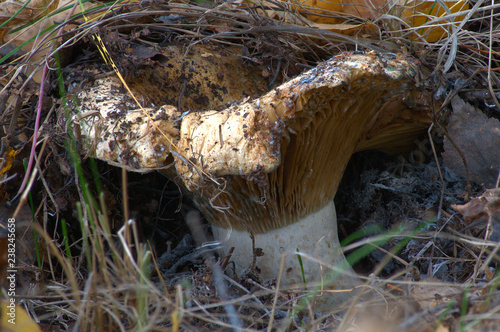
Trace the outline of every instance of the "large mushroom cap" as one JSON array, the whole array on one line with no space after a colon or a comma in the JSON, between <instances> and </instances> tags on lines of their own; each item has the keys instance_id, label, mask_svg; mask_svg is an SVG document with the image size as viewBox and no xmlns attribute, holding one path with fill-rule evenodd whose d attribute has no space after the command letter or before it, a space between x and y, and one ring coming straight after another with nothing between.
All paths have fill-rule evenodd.
<instances>
[{"instance_id":1,"label":"large mushroom cap","mask_svg":"<svg viewBox=\"0 0 500 332\"><path fill-rule=\"evenodd\" d=\"M155 137L159 134L171 144L163 143L175 161L175 170L170 169L166 175L177 179L190 194L226 248L235 247L233 258L238 272L249 267L255 268L265 280L277 277L282 253L287 255L283 277L284 284L294 284L306 281L322 281L334 288L350 289L356 286L358 280L350 274L346 276L338 275L333 283L326 278L326 272L339 266L349 271L338 240L333 198L350 157L354 152L367 149L378 149L388 152L395 152L408 147L410 142L428 126L431 94L419 85L419 63L411 58L394 55L346 53L325 62L258 98L220 111L202 111L182 114L172 105L150 110L149 131ZM113 119L107 125L101 121L99 144L93 146L94 155L110 161L117 161L120 154L98 151L106 146L106 141L118 136L128 129ZM134 143L124 147L137 154L137 160L148 160L142 145ZM300 269L293 255L297 250L318 259L309 259ZM326 303L337 303L347 297L338 295L336 300L327 299ZM124 111L120 117L129 118L135 111ZM90 141L96 129L86 131ZM157 117L157 113L167 111L168 116ZM165 122L152 123L151 119L160 119ZM256 259L258 247L263 256ZM146 129L140 137L149 137ZM157 159L159 167L166 162ZM136 167L155 166L150 163Z\"/></svg>"}]
</instances>

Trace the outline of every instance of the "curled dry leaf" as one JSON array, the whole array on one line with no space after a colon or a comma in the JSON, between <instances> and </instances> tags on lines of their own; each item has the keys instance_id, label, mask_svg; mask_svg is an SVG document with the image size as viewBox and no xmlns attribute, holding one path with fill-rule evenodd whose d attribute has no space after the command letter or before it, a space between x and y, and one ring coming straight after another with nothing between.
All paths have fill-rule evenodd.
<instances>
[{"instance_id":1,"label":"curled dry leaf","mask_svg":"<svg viewBox=\"0 0 500 332\"><path fill-rule=\"evenodd\" d=\"M500 241L500 189L490 189L485 191L481 196L474 198L466 204L462 205L452 205L452 208L461 213L463 216L466 222L471 223L481 218L488 219L488 223L491 227L490 238L491 241Z\"/></svg>"},{"instance_id":2,"label":"curled dry leaf","mask_svg":"<svg viewBox=\"0 0 500 332\"><path fill-rule=\"evenodd\" d=\"M412 293L412 297L417 301L424 310L429 309L438 305L446 304L455 299L464 291L465 287L464 285L454 284L446 284L442 281L436 278L431 277L419 282L415 283Z\"/></svg>"},{"instance_id":3,"label":"curled dry leaf","mask_svg":"<svg viewBox=\"0 0 500 332\"><path fill-rule=\"evenodd\" d=\"M7 33L12 29L20 25L29 23L41 18L45 15L54 11L55 9L60 8L60 4L59 0L36 0L26 1L8 0L6 1L0 1L0 25L4 24L0 29L0 42L4 42L4 39L13 39L6 37ZM14 40L15 44L20 44L33 36L33 34L39 32L40 27L37 23L25 29L32 31L26 36L19 37L17 34Z\"/></svg>"},{"instance_id":4,"label":"curled dry leaf","mask_svg":"<svg viewBox=\"0 0 500 332\"><path fill-rule=\"evenodd\" d=\"M9 21L4 27L12 27L22 23L27 23L41 17L57 8L60 0L44 1L46 0L31 0L27 5L25 1L8 0L0 3L0 24Z\"/></svg>"},{"instance_id":5,"label":"curled dry leaf","mask_svg":"<svg viewBox=\"0 0 500 332\"><path fill-rule=\"evenodd\" d=\"M73 0L24 0L22 1L10 0L3 2L0 0L0 25L6 24L0 28L0 43L5 43L5 45L1 45L0 49L14 45L18 47L26 43L21 50L29 54L29 61L25 58L20 61L32 64L42 60L51 48L40 44L46 42L46 38L35 38L48 28L65 21L69 16L70 13L75 14L80 12L81 8L88 8L93 5L89 2L85 2L80 6ZM26 76L30 77L33 71L37 71L33 77L34 82L41 82L41 65L31 65L27 67ZM76 10L62 10L65 6L70 8L70 4L74 6ZM25 28L18 31L16 29L21 26L26 26ZM64 29L69 29L69 24ZM59 8L59 12L55 13Z\"/></svg>"}]
</instances>

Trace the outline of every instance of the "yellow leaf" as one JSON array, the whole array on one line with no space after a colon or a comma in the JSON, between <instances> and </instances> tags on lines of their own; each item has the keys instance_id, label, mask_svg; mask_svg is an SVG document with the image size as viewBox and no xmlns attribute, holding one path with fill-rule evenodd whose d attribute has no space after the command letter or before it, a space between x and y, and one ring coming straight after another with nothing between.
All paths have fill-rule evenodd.
<instances>
[{"instance_id":1,"label":"yellow leaf","mask_svg":"<svg viewBox=\"0 0 500 332\"><path fill-rule=\"evenodd\" d=\"M0 304L0 311L1 315L0 322L0 330L6 332L41 332L41 330L37 324L32 320L25 310L18 306L13 303L3 301Z\"/></svg>"},{"instance_id":2,"label":"yellow leaf","mask_svg":"<svg viewBox=\"0 0 500 332\"><path fill-rule=\"evenodd\" d=\"M12 162L18 152L10 147L7 147L7 148L4 154L0 160L0 177L1 177L11 168L12 164Z\"/></svg>"},{"instance_id":3,"label":"yellow leaf","mask_svg":"<svg viewBox=\"0 0 500 332\"><path fill-rule=\"evenodd\" d=\"M359 17L372 19L376 18L382 14L381 10L387 1L383 0L352 0L346 1L344 0L343 8L343 12Z\"/></svg>"},{"instance_id":4,"label":"yellow leaf","mask_svg":"<svg viewBox=\"0 0 500 332\"><path fill-rule=\"evenodd\" d=\"M449 328L441 324L440 324L436 327L435 331L438 332L449 332Z\"/></svg>"},{"instance_id":5,"label":"yellow leaf","mask_svg":"<svg viewBox=\"0 0 500 332\"><path fill-rule=\"evenodd\" d=\"M420 0L409 1L405 0L400 2L404 7L402 19L412 27L419 27L432 20L446 15L446 11L434 0L428 0L424 1ZM416 33L423 36L428 42L435 42L453 31L450 28L451 23L447 21L442 21L435 24L435 26L416 30ZM453 1L446 1L444 2L452 13L456 13L470 9L469 8L468 2L463 0L455 0ZM457 26L465 17L465 15L455 17L453 22Z\"/></svg>"},{"instance_id":6,"label":"yellow leaf","mask_svg":"<svg viewBox=\"0 0 500 332\"><path fill-rule=\"evenodd\" d=\"M310 20L317 23L334 24L341 23L343 19L336 18L331 16L336 13L342 13L342 1L338 0L289 0L292 5L292 8L299 11L306 11L309 13L316 13L321 15L313 15L309 14L305 16Z\"/></svg>"}]
</instances>

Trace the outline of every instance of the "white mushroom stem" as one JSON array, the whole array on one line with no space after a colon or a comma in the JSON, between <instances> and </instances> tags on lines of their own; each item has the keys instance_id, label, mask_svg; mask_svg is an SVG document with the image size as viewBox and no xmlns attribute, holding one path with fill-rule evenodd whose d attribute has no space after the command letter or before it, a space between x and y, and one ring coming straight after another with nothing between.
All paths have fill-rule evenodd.
<instances>
[{"instance_id":1,"label":"white mushroom stem","mask_svg":"<svg viewBox=\"0 0 500 332\"><path fill-rule=\"evenodd\" d=\"M350 290L360 284L360 280L349 265L347 264L338 239L335 207L332 199L327 205L298 222L290 224L282 228L263 233L254 234L255 248L261 248L264 256L256 258L256 265L260 272L260 276L265 280L281 278L282 284L304 289L303 269L307 289L316 286L324 290L331 290L342 291L335 294L335 303L347 301L352 295ZM254 257L252 250L252 241L248 232L213 226L213 233L223 246L223 253L228 252L230 248L235 247L231 258L235 265L236 274L240 275L252 265ZM332 304L332 297L326 297L324 302ZM278 270L282 263L284 258L284 267L282 271ZM298 252L301 256L302 268L299 263Z\"/></svg>"}]
</instances>

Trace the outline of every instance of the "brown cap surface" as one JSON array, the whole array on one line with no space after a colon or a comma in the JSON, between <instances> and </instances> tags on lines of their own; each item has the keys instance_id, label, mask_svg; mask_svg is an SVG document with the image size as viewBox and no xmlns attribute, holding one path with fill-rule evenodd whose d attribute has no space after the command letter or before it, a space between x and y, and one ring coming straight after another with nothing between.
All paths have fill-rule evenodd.
<instances>
[{"instance_id":1,"label":"brown cap surface","mask_svg":"<svg viewBox=\"0 0 500 332\"><path fill-rule=\"evenodd\" d=\"M183 119L178 145L185 158L175 158L178 173L207 219L214 225L259 233L282 227L318 210L333 198L351 155L357 150L377 148L390 152L403 148L430 123L429 108L430 94L418 85L419 65L417 61L399 56L384 56L376 54L342 54L303 74L256 100L236 106L221 112L190 113ZM219 177L215 182L205 175Z\"/></svg>"}]
</instances>

